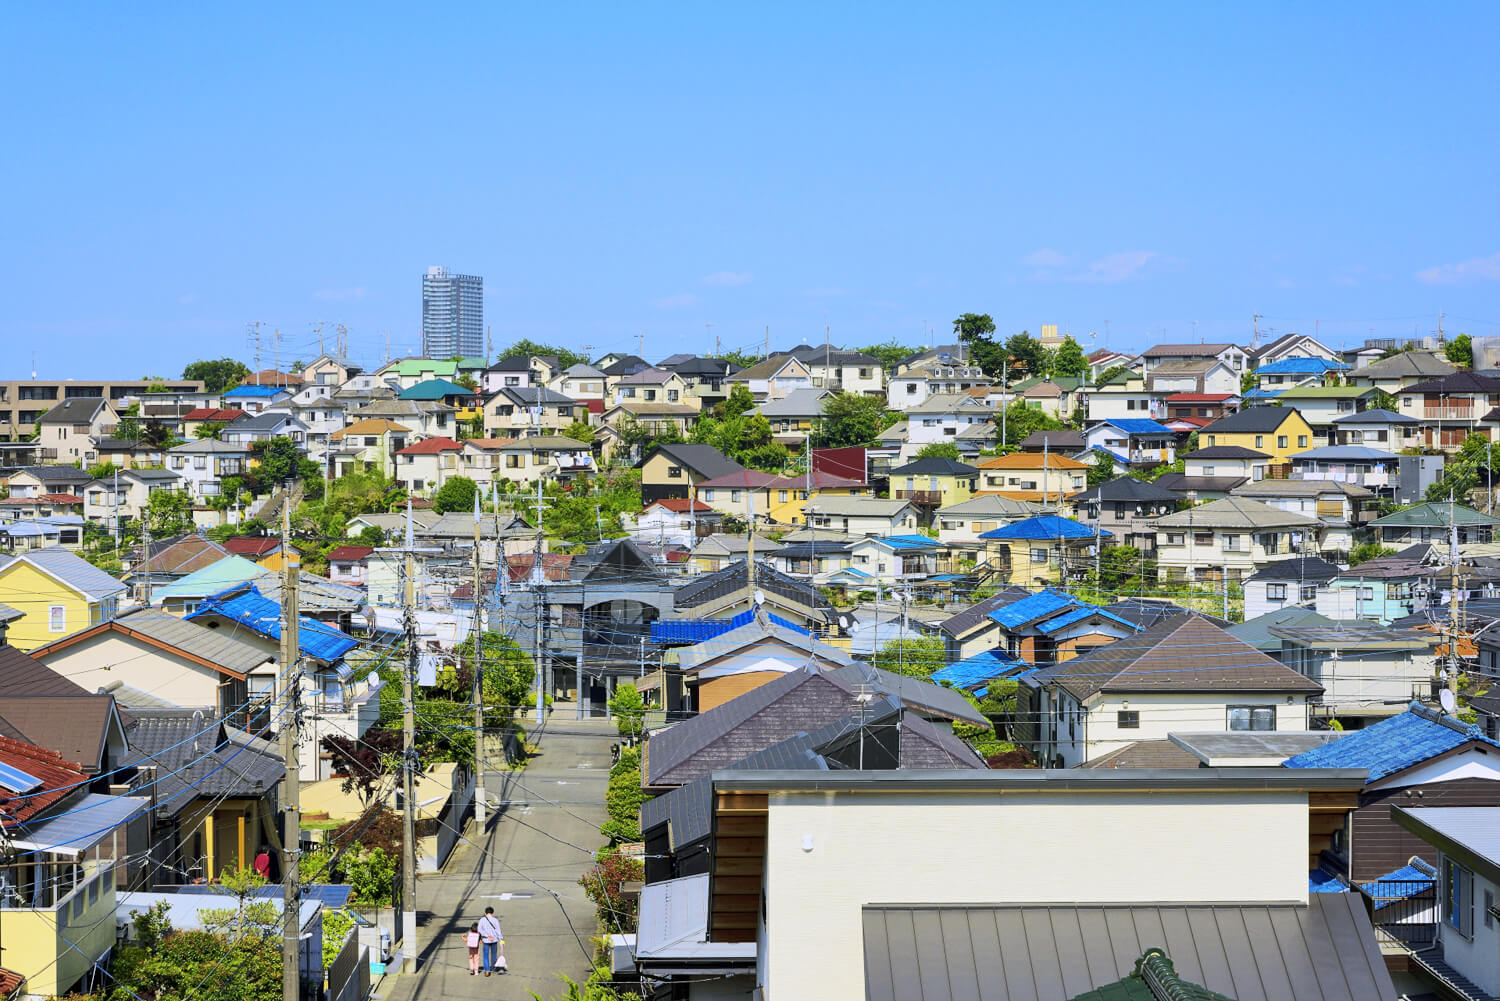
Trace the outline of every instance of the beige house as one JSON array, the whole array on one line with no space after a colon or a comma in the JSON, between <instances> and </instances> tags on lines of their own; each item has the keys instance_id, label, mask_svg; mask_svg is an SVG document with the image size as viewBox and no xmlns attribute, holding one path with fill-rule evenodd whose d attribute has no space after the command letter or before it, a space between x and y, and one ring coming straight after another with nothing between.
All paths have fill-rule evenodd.
<instances>
[{"instance_id":1,"label":"beige house","mask_svg":"<svg viewBox=\"0 0 1500 1001\"><path fill-rule=\"evenodd\" d=\"M686 380L677 373L658 368L647 368L637 372L610 379L609 402L614 405L629 403L659 403L688 405L696 408L701 406L701 399L690 392Z\"/></svg>"},{"instance_id":2,"label":"beige house","mask_svg":"<svg viewBox=\"0 0 1500 1001\"><path fill-rule=\"evenodd\" d=\"M611 428L615 428L628 419L633 420L653 435L665 434L670 428L685 436L700 412L694 406L683 404L628 402L611 407L603 412L602 423Z\"/></svg>"},{"instance_id":3,"label":"beige house","mask_svg":"<svg viewBox=\"0 0 1500 1001\"><path fill-rule=\"evenodd\" d=\"M880 536L912 533L918 529L917 510L909 501L850 496L819 496L804 509L810 526L816 529L827 529L850 536Z\"/></svg>"},{"instance_id":4,"label":"beige house","mask_svg":"<svg viewBox=\"0 0 1500 1001\"><path fill-rule=\"evenodd\" d=\"M530 435L556 435L576 421L589 421L586 405L562 394L539 386L535 387L502 388L486 400L483 409L484 434L488 437L518 437Z\"/></svg>"},{"instance_id":5,"label":"beige house","mask_svg":"<svg viewBox=\"0 0 1500 1001\"><path fill-rule=\"evenodd\" d=\"M450 438L436 437L422 440L398 450L395 454L395 480L410 493L432 493L439 489L447 478L462 474L461 458L464 447Z\"/></svg>"},{"instance_id":6,"label":"beige house","mask_svg":"<svg viewBox=\"0 0 1500 1001\"><path fill-rule=\"evenodd\" d=\"M939 508L935 519L939 541L946 546L962 546L971 548L970 559L985 547L979 536L1003 525L1033 517L1051 509L1030 501L1013 499L999 494L982 494L965 501Z\"/></svg>"},{"instance_id":7,"label":"beige house","mask_svg":"<svg viewBox=\"0 0 1500 1001\"><path fill-rule=\"evenodd\" d=\"M111 475L107 480L93 480L82 489L85 520L99 522L112 531L119 519L126 522L140 519L148 505L152 494L162 490L173 491L187 490L188 482L174 471L163 469L127 469Z\"/></svg>"},{"instance_id":8,"label":"beige house","mask_svg":"<svg viewBox=\"0 0 1500 1001\"><path fill-rule=\"evenodd\" d=\"M481 485L503 481L531 484L538 479L567 478L591 472L595 469L591 446L571 438L554 435L537 435L512 439L469 439L464 442L459 457L463 474Z\"/></svg>"},{"instance_id":9,"label":"beige house","mask_svg":"<svg viewBox=\"0 0 1500 1001\"><path fill-rule=\"evenodd\" d=\"M393 476L395 469L394 454L406 446L413 436L411 429L386 418L365 418L329 435L330 449L333 453L336 475L341 476L364 468L377 469L386 476Z\"/></svg>"},{"instance_id":10,"label":"beige house","mask_svg":"<svg viewBox=\"0 0 1500 1001\"><path fill-rule=\"evenodd\" d=\"M566 368L549 382L548 388L578 402L595 401L602 401L606 399L606 376L600 370L589 365L580 363Z\"/></svg>"},{"instance_id":11,"label":"beige house","mask_svg":"<svg viewBox=\"0 0 1500 1001\"><path fill-rule=\"evenodd\" d=\"M1315 518L1284 511L1248 498L1231 496L1155 519L1158 574L1165 579L1222 580L1242 581L1267 564L1298 555L1318 552L1321 534L1320 522Z\"/></svg>"},{"instance_id":12,"label":"beige house","mask_svg":"<svg viewBox=\"0 0 1500 1001\"><path fill-rule=\"evenodd\" d=\"M745 384L759 402L783 397L794 390L814 387L813 377L807 365L794 356L778 356L763 361L729 376L725 381L731 387L736 384Z\"/></svg>"},{"instance_id":13,"label":"beige house","mask_svg":"<svg viewBox=\"0 0 1500 1001\"><path fill-rule=\"evenodd\" d=\"M101 397L66 398L41 415L37 422L40 456L44 462L81 463L87 465L96 460L97 455L94 440L113 432L120 418L110 402Z\"/></svg>"}]
</instances>

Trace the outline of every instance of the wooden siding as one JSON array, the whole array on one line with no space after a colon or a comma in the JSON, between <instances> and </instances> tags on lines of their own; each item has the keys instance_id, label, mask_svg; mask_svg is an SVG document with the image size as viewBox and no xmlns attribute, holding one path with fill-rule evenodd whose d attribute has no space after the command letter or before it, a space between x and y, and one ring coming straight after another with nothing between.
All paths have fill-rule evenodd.
<instances>
[{"instance_id":1,"label":"wooden siding","mask_svg":"<svg viewBox=\"0 0 1500 1001\"><path fill-rule=\"evenodd\" d=\"M728 702L737 697L783 676L779 671L752 671L712 678L702 682L697 687L698 712L706 712Z\"/></svg>"},{"instance_id":2,"label":"wooden siding","mask_svg":"<svg viewBox=\"0 0 1500 1001\"><path fill-rule=\"evenodd\" d=\"M1351 826L1351 878L1357 881L1374 879L1404 866L1412 855L1419 855L1432 864L1436 864L1436 852L1428 843L1390 820L1390 806L1500 806L1500 781L1478 778L1465 778L1455 780L1367 792L1361 796L1361 805L1353 814Z\"/></svg>"},{"instance_id":3,"label":"wooden siding","mask_svg":"<svg viewBox=\"0 0 1500 1001\"><path fill-rule=\"evenodd\" d=\"M755 941L760 913L760 896L765 863L765 846L768 817L768 795L761 793L733 793L719 792L715 806L712 892L709 939L713 941L734 942Z\"/></svg>"}]
</instances>

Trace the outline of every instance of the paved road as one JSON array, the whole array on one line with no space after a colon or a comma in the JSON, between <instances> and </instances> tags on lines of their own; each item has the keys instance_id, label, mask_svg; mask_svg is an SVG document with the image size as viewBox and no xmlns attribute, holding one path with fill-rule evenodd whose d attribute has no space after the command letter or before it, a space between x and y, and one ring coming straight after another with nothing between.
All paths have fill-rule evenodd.
<instances>
[{"instance_id":1,"label":"paved road","mask_svg":"<svg viewBox=\"0 0 1500 1001\"><path fill-rule=\"evenodd\" d=\"M558 972L580 980L589 974L596 910L577 883L601 841L598 829L606 817L604 803L612 743L617 739L614 724L553 718L540 738L541 753L524 771L489 775L490 800L509 802L492 817L483 838L471 824L473 839L459 847L443 873L419 878L419 936L423 949L417 973L385 978L375 992L383 1001L489 999L529 1001L531 989L549 999L563 990ZM462 932L481 916L486 906L494 906L504 928L509 975L470 977ZM519 895L511 899L499 899L505 892Z\"/></svg>"}]
</instances>

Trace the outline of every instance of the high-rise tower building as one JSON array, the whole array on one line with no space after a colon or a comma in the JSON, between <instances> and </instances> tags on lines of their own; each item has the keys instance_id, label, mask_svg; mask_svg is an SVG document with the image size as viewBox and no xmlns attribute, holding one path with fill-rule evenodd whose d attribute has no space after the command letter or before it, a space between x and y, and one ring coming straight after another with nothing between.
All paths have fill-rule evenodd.
<instances>
[{"instance_id":1,"label":"high-rise tower building","mask_svg":"<svg viewBox=\"0 0 1500 1001\"><path fill-rule=\"evenodd\" d=\"M439 265L428 269L422 280L423 306L423 355L428 358L481 357L485 355L483 312L483 279L479 276L454 274Z\"/></svg>"}]
</instances>

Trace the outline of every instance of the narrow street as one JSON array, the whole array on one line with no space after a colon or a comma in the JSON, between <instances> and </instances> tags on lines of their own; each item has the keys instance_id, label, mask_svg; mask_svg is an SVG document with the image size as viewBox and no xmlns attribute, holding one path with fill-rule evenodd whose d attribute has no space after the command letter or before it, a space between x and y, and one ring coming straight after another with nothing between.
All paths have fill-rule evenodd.
<instances>
[{"instance_id":1,"label":"narrow street","mask_svg":"<svg viewBox=\"0 0 1500 1001\"><path fill-rule=\"evenodd\" d=\"M576 721L560 707L538 739L542 751L525 770L488 775L490 802L498 804L483 835L471 824L471 840L460 845L443 873L421 876L418 885L421 958L416 974L389 976L376 985L375 995L385 1001L417 999L529 999L533 990L546 999L563 992L560 972L581 981L590 971L596 925L594 907L576 881L591 866L605 814L604 798L616 728L605 721ZM470 976L463 934L488 906L493 906L503 925L509 975Z\"/></svg>"}]
</instances>

